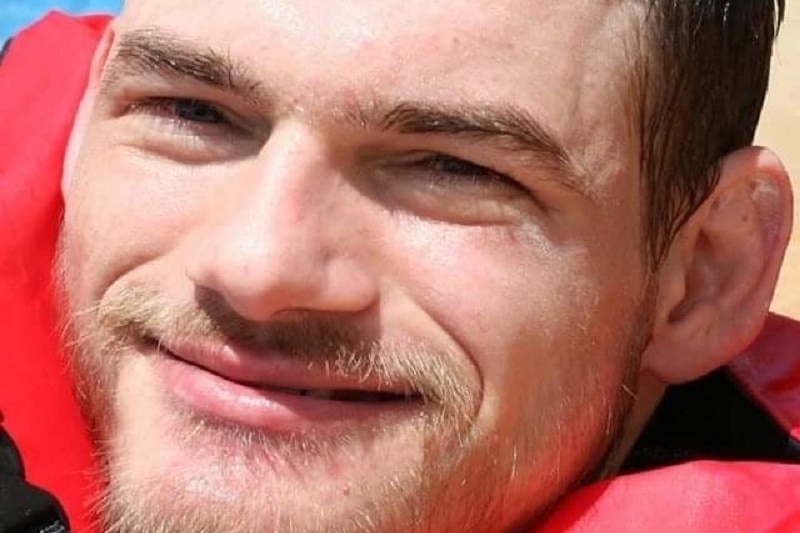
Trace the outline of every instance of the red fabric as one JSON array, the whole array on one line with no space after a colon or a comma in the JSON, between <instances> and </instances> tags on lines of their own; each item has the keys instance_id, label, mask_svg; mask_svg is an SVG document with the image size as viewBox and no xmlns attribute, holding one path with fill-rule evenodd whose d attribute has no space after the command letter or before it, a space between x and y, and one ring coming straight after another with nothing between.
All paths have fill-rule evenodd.
<instances>
[{"instance_id":1,"label":"red fabric","mask_svg":"<svg viewBox=\"0 0 800 533\"><path fill-rule=\"evenodd\" d=\"M761 335L751 347L730 365L732 373L744 388L764 407L770 410L775 418L794 439L800 441L800 346L797 323L787 318L773 316L767 323Z\"/></svg>"},{"instance_id":2,"label":"red fabric","mask_svg":"<svg viewBox=\"0 0 800 533\"><path fill-rule=\"evenodd\" d=\"M543 527L535 533L718 533L800 533L800 465L752 463L693 462L683 465L622 477L581 490L563 501Z\"/></svg>"},{"instance_id":3,"label":"red fabric","mask_svg":"<svg viewBox=\"0 0 800 533\"><path fill-rule=\"evenodd\" d=\"M28 480L56 494L69 511L73 528L79 532L87 529L84 508L98 480L92 458L92 449L79 415L59 347L58 331L54 315L51 267L62 208L59 187L61 169L66 143L81 94L85 85L91 56L107 19L70 19L63 15L53 14L14 39L0 69L0 249L0 405L6 427L22 451Z\"/></svg>"},{"instance_id":4,"label":"red fabric","mask_svg":"<svg viewBox=\"0 0 800 533\"><path fill-rule=\"evenodd\" d=\"M0 405L5 425L21 449L30 481L53 492L64 504L75 532L93 532L86 508L97 494L100 478L92 458L92 446L80 417L59 343L52 288L51 269L62 206L58 189L67 137L86 81L90 57L109 18L73 19L54 13L16 38L0 71L0 289ZM783 533L800 532L800 466L758 463L697 462L615 479L580 490L565 499L536 533L646 533L714 532ZM770 317L764 335L732 367L735 374L761 404L771 410L788 431L797 436L800 411L800 362L794 353L800 345L800 325L780 317Z\"/></svg>"}]
</instances>

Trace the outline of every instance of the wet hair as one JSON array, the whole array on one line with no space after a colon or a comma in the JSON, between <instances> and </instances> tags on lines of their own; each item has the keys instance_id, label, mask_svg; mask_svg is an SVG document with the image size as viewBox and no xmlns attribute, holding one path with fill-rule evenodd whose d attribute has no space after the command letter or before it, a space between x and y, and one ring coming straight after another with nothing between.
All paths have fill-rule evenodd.
<instances>
[{"instance_id":1,"label":"wet hair","mask_svg":"<svg viewBox=\"0 0 800 533\"><path fill-rule=\"evenodd\" d=\"M641 0L646 3L640 63L635 69L634 84L638 106L638 125L640 129L642 197L646 257L654 267L661 262L677 232L714 189L719 180L719 162L724 155L752 143L767 89L773 45L785 10L785 0Z\"/></svg>"}]
</instances>

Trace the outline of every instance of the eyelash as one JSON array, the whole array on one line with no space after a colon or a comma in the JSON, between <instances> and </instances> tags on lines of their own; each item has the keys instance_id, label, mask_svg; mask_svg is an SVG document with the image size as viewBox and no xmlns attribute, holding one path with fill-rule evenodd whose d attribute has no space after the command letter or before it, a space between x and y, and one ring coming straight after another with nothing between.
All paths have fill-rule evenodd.
<instances>
[{"instance_id":1,"label":"eyelash","mask_svg":"<svg viewBox=\"0 0 800 533\"><path fill-rule=\"evenodd\" d=\"M183 127L192 126L190 127L233 126L232 122L225 113L212 104L202 100L186 98L168 98L151 98L136 102L129 107L129 112L136 114L140 113L154 115L173 122L177 125ZM212 120L195 120L182 116L178 108L183 105L194 106L195 110L201 109L210 112Z\"/></svg>"},{"instance_id":2,"label":"eyelash","mask_svg":"<svg viewBox=\"0 0 800 533\"><path fill-rule=\"evenodd\" d=\"M523 188L518 183L506 175L490 168L455 157L439 153L426 155L413 162L411 165L430 172L430 179L434 185L453 185L487 187L507 187L512 186L519 189Z\"/></svg>"}]
</instances>

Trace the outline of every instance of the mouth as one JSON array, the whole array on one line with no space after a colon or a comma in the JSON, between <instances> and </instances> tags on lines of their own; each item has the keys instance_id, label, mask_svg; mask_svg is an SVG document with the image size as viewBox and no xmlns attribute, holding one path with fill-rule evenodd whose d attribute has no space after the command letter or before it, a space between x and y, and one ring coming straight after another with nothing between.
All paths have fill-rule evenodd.
<instances>
[{"instance_id":1,"label":"mouth","mask_svg":"<svg viewBox=\"0 0 800 533\"><path fill-rule=\"evenodd\" d=\"M405 384L385 379L341 376L318 369L300 361L277 354L252 353L232 346L197 343L168 343L151 339L149 343L154 351L154 364L166 392L185 408L232 425L239 425L263 431L282 433L320 432L329 429L339 430L344 426L367 423L377 417L404 416L420 412L424 405L422 395Z\"/></svg>"},{"instance_id":2,"label":"mouth","mask_svg":"<svg viewBox=\"0 0 800 533\"><path fill-rule=\"evenodd\" d=\"M329 401L345 402L368 403L393 402L403 402L414 401L418 398L417 394L411 392L401 393L395 393L376 391L330 389L314 390L294 389L283 387L268 387L264 390L271 390L285 394L314 398Z\"/></svg>"}]
</instances>

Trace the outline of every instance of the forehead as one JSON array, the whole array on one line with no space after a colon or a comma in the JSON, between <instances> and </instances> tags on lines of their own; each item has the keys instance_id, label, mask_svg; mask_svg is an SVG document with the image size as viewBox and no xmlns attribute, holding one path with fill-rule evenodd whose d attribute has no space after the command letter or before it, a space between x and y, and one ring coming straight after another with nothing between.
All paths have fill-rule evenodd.
<instances>
[{"instance_id":1,"label":"forehead","mask_svg":"<svg viewBox=\"0 0 800 533\"><path fill-rule=\"evenodd\" d=\"M523 108L566 141L587 166L631 156L629 137L629 45L634 17L629 3L619 0L435 0L324 0L234 0L223 3L211 0L128 0L118 27L119 33L154 26L215 50L240 63L297 108L318 115L354 100L363 102L381 98L462 103L512 104Z\"/></svg>"}]
</instances>

